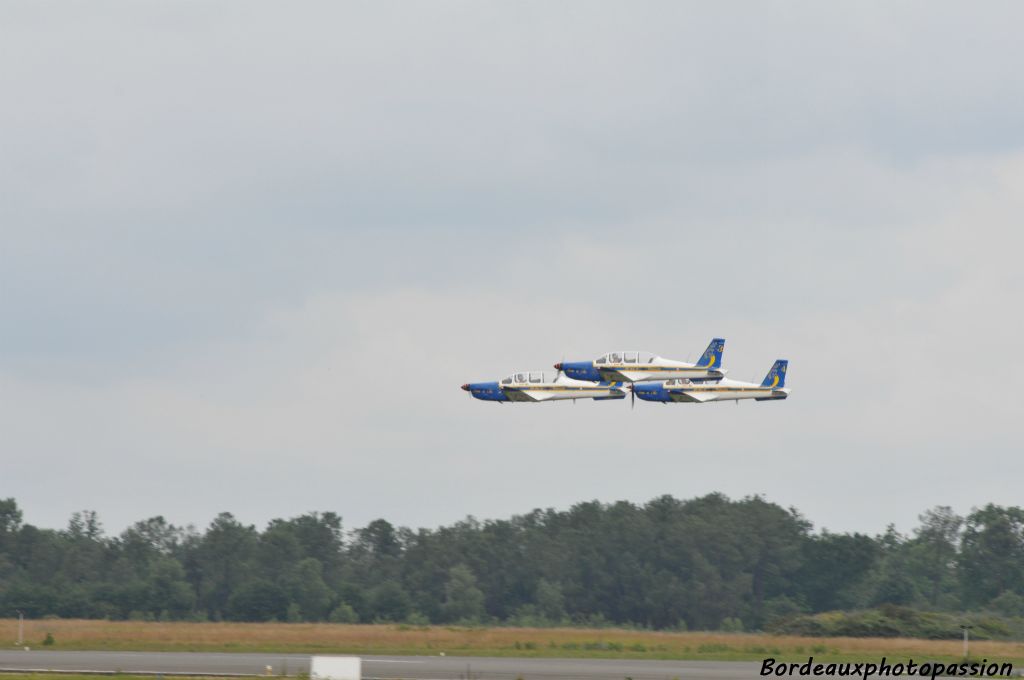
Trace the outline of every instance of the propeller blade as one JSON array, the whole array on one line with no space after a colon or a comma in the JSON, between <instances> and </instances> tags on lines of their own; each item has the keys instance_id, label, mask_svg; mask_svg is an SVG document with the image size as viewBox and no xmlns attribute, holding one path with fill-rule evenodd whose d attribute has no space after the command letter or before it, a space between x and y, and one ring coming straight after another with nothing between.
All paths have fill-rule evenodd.
<instances>
[{"instance_id":1,"label":"propeller blade","mask_svg":"<svg viewBox=\"0 0 1024 680\"><path fill-rule=\"evenodd\" d=\"M630 387L631 397L631 409L635 409L635 389L633 385L631 383Z\"/></svg>"}]
</instances>

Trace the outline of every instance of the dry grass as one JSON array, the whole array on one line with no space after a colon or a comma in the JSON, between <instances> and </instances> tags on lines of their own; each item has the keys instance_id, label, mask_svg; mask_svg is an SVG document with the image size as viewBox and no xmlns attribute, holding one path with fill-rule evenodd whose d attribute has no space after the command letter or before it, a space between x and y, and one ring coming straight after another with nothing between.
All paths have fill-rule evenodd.
<instances>
[{"instance_id":1,"label":"dry grass","mask_svg":"<svg viewBox=\"0 0 1024 680\"><path fill-rule=\"evenodd\" d=\"M118 680L153 680L153 675L146 675L124 674L119 672L87 673L43 672L11 672L3 671L0 675L0 680L102 680L108 676L116 676ZM194 676L190 675L187 680L224 680L224 676ZM275 676L275 680L280 680L280 676Z\"/></svg>"},{"instance_id":2,"label":"dry grass","mask_svg":"<svg viewBox=\"0 0 1024 680\"><path fill-rule=\"evenodd\" d=\"M756 660L770 656L790 660L806 660L807 655L830 659L927 658L949 660L960 658L961 642L894 638L827 638L695 632L676 633L609 629L589 629L417 627L390 625L296 624L274 623L163 623L80 620L25 621L25 640L35 649L49 632L56 640L53 650L90 650L326 652L343 653L488 655L502 656L623 657L635 658ZM1004 661L1024 661L1024 642L975 641L971 643L972 657ZM0 646L14 643L17 629L17 620L0 619Z\"/></svg>"}]
</instances>

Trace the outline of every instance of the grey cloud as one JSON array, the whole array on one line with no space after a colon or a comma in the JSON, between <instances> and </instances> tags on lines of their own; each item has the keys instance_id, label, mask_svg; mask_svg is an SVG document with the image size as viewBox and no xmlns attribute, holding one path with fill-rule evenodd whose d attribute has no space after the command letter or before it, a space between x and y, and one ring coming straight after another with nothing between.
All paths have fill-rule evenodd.
<instances>
[{"instance_id":1,"label":"grey cloud","mask_svg":"<svg viewBox=\"0 0 1024 680\"><path fill-rule=\"evenodd\" d=\"M1008 2L965 11L954 4L914 3L711 7L701 4L311 4L286 12L275 3L112 5L109 12L17 2L0 9L0 86L9 105L0 108L0 422L8 465L0 489L25 503L31 521L58 525L73 509L96 506L114 527L152 513L203 524L215 511L232 508L252 522L317 507L340 510L354 524L381 515L411 524L449 521L465 513L493 516L593 497L642 499L660 493L764 493L835 529L878 530L936 503L1016 502L1009 480L980 487L950 483L968 449L1013 480L1020 441L1012 426L1021 399L999 376L1020 379L1018 192L1021 173L1019 6ZM712 333L729 337L728 363L740 378L760 376L780 353L793 360L794 399L762 408L620 408L622 404L504 408L467 401L458 384L631 345L676 357L696 354ZM56 471L44 488L37 477L38 460Z\"/></svg>"}]
</instances>

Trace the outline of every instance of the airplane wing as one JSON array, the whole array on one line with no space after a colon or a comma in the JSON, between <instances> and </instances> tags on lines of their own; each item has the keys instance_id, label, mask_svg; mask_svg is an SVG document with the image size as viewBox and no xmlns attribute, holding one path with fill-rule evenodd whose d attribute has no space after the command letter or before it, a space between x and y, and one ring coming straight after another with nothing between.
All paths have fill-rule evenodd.
<instances>
[{"instance_id":1,"label":"airplane wing","mask_svg":"<svg viewBox=\"0 0 1024 680\"><path fill-rule=\"evenodd\" d=\"M504 392L510 401L525 402L538 402L550 400L554 396L554 392L543 390L517 389L505 389Z\"/></svg>"},{"instance_id":2,"label":"airplane wing","mask_svg":"<svg viewBox=\"0 0 1024 680\"><path fill-rule=\"evenodd\" d=\"M690 392L673 390L668 393L672 401L679 402L704 403L714 399L714 394L709 392Z\"/></svg>"},{"instance_id":3,"label":"airplane wing","mask_svg":"<svg viewBox=\"0 0 1024 680\"><path fill-rule=\"evenodd\" d=\"M618 382L633 382L642 380L645 374L638 372L632 372L627 369L617 369L603 368L598 370L604 381L613 383Z\"/></svg>"}]
</instances>

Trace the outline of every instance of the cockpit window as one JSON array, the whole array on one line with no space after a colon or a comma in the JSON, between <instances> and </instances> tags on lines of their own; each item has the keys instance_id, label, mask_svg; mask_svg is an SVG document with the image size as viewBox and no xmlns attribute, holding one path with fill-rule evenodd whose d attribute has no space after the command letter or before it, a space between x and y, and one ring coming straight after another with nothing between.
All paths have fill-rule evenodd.
<instances>
[{"instance_id":1,"label":"cockpit window","mask_svg":"<svg viewBox=\"0 0 1024 680\"><path fill-rule=\"evenodd\" d=\"M543 373L529 373L529 381L532 383L543 383Z\"/></svg>"},{"instance_id":2,"label":"cockpit window","mask_svg":"<svg viewBox=\"0 0 1024 680\"><path fill-rule=\"evenodd\" d=\"M523 383L527 382L525 374L516 374L515 377L515 382L518 383Z\"/></svg>"},{"instance_id":3,"label":"cockpit window","mask_svg":"<svg viewBox=\"0 0 1024 680\"><path fill-rule=\"evenodd\" d=\"M639 352L624 352L624 363L637 363L639 356Z\"/></svg>"},{"instance_id":4,"label":"cockpit window","mask_svg":"<svg viewBox=\"0 0 1024 680\"><path fill-rule=\"evenodd\" d=\"M607 361L607 355L606 355L597 359L595 363L598 364L605 364Z\"/></svg>"},{"instance_id":5,"label":"cockpit window","mask_svg":"<svg viewBox=\"0 0 1024 680\"><path fill-rule=\"evenodd\" d=\"M513 376L509 376L502 380L501 383L503 385L507 385L512 384L513 380Z\"/></svg>"},{"instance_id":6,"label":"cockpit window","mask_svg":"<svg viewBox=\"0 0 1024 680\"><path fill-rule=\"evenodd\" d=\"M622 355L619 353L612 353L610 356L610 362L613 363L622 363Z\"/></svg>"}]
</instances>

